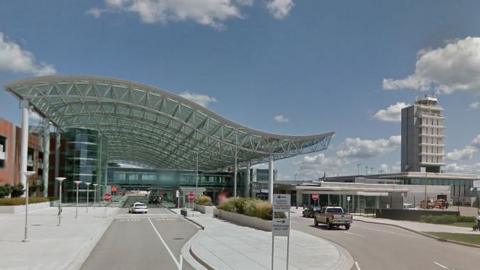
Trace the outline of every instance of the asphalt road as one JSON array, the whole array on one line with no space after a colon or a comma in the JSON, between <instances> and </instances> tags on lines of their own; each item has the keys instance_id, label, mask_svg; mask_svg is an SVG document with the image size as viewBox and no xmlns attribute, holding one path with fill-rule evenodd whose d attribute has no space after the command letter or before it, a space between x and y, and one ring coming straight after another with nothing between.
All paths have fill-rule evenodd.
<instances>
[{"instance_id":1,"label":"asphalt road","mask_svg":"<svg viewBox=\"0 0 480 270\"><path fill-rule=\"evenodd\" d=\"M358 221L354 222L350 230L346 231L343 228L339 229L329 230L323 226L318 228L313 226L313 219L296 216L292 218L292 228L298 230L333 241L347 249L353 257L356 262L352 269L383 270L387 269L392 270L413 270L417 269L422 270L459 270L480 269L480 249L439 241L426 237L401 229L386 225L381 225L365 223Z\"/></svg>"},{"instance_id":2,"label":"asphalt road","mask_svg":"<svg viewBox=\"0 0 480 270\"><path fill-rule=\"evenodd\" d=\"M83 265L81 270L95 270L116 269L114 270L149 269L176 270L180 261L181 247L197 232L198 228L191 223L165 209L159 208L149 208L149 214L128 214L128 209L124 209L124 213L119 214L112 223ZM188 270L193 269L186 261L183 261L183 269Z\"/></svg>"}]
</instances>

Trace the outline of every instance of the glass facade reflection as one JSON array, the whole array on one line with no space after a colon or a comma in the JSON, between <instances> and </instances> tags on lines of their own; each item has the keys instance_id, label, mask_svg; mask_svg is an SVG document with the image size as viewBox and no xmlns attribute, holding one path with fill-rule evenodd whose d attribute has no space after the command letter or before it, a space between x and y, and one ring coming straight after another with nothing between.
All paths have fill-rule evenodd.
<instances>
[{"instance_id":1,"label":"glass facade reflection","mask_svg":"<svg viewBox=\"0 0 480 270\"><path fill-rule=\"evenodd\" d=\"M86 185L82 183L99 183L102 175L101 170L102 166L100 153L101 142L98 132L94 130L84 129L68 129L64 134L65 141L64 156L64 169L67 180L64 184L66 200L69 201L74 201L76 194L76 186L73 181L83 181L79 188L79 196L83 202L86 196ZM91 191L89 196L93 201L93 191ZM90 186L90 190L92 190L94 186Z\"/></svg>"}]
</instances>

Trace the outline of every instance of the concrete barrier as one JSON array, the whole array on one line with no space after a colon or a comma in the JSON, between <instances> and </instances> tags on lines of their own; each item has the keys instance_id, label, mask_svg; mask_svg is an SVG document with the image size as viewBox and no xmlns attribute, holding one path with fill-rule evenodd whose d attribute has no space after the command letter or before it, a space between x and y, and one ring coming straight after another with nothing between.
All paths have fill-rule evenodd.
<instances>
[{"instance_id":1,"label":"concrete barrier","mask_svg":"<svg viewBox=\"0 0 480 270\"><path fill-rule=\"evenodd\" d=\"M213 212L215 207L214 206L210 206L200 205L195 204L194 209L195 210L208 215L213 216Z\"/></svg>"},{"instance_id":2,"label":"concrete barrier","mask_svg":"<svg viewBox=\"0 0 480 270\"><path fill-rule=\"evenodd\" d=\"M214 208L213 211L213 215L218 218L224 220L228 221L235 224L249 227L265 231L271 231L272 229L271 221L261 219L256 217L251 217L246 215L225 211L220 209Z\"/></svg>"},{"instance_id":3,"label":"concrete barrier","mask_svg":"<svg viewBox=\"0 0 480 270\"><path fill-rule=\"evenodd\" d=\"M21 213L25 212L25 205L12 205L10 206L0 206L0 214L12 214ZM48 208L50 207L50 202L43 202L39 203L35 203L29 204L28 208L29 210L30 211L39 209Z\"/></svg>"}]
</instances>

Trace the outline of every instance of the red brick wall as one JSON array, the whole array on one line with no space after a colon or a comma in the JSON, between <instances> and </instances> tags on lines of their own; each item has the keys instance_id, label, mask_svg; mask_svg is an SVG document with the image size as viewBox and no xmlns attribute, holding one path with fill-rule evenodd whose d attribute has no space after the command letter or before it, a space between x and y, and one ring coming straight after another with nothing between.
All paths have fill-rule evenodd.
<instances>
[{"instance_id":1,"label":"red brick wall","mask_svg":"<svg viewBox=\"0 0 480 270\"><path fill-rule=\"evenodd\" d=\"M0 136L6 137L6 157L3 168L0 168L0 185L7 184L13 184L18 182L16 174L16 149L15 145L16 138L15 134L16 130L13 124L1 118L0 119Z\"/></svg>"}]
</instances>

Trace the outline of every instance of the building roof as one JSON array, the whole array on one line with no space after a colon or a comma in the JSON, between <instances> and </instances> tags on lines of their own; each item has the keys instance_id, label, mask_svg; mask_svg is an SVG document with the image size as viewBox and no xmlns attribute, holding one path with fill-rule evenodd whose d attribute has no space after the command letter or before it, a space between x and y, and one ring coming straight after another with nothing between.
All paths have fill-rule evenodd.
<instances>
[{"instance_id":1,"label":"building roof","mask_svg":"<svg viewBox=\"0 0 480 270\"><path fill-rule=\"evenodd\" d=\"M327 148L334 134L333 132L304 136L297 136L274 134L252 129L233 122L224 118L210 110L184 98L158 88L124 80L90 76L46 76L10 82L5 89L23 100L28 100L35 111L48 119L61 130L72 128L84 128L98 130L106 142L106 148L109 161L135 162L159 168L194 169L198 155L199 168L204 170L225 168L234 164L236 151L239 164L250 161L253 163L265 162L271 154L275 160L323 150Z\"/></svg>"}]
</instances>

